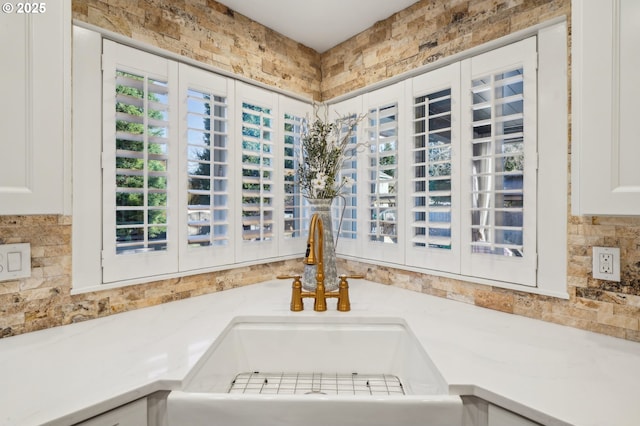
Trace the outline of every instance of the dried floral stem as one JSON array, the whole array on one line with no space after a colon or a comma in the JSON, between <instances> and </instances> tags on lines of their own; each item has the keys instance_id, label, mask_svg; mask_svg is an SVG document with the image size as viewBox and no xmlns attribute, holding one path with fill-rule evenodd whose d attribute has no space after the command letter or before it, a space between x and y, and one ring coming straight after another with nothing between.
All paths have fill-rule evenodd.
<instances>
[{"instance_id":1,"label":"dried floral stem","mask_svg":"<svg viewBox=\"0 0 640 426\"><path fill-rule=\"evenodd\" d=\"M303 127L301 148L297 176L301 191L306 198L322 199L331 199L339 195L344 187L353 184L353 180L346 177L336 181L343 163L348 156L347 151L352 137L356 131L357 125L365 116L353 114L342 116L332 122L318 117L317 108L314 121Z\"/></svg>"}]
</instances>

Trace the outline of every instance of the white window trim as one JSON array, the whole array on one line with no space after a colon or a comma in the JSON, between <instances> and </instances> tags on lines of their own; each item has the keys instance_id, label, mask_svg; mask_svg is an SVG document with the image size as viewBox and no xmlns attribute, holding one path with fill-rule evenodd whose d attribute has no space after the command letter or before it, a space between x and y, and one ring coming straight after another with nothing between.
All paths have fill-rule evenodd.
<instances>
[{"instance_id":1,"label":"white window trim","mask_svg":"<svg viewBox=\"0 0 640 426\"><path fill-rule=\"evenodd\" d=\"M241 240L238 219L230 221L230 232L233 239L232 256L225 255L210 259L192 259L188 262L180 264L180 254L175 254L176 265L172 265L169 272L153 272L134 278L123 277L108 283L103 282L102 224L104 215L102 191L95 190L102 187L102 169L103 163L102 146L103 136L102 91L102 52L103 34L84 28L74 26L74 81L73 100L74 104L73 155L78 160L73 166L74 179L73 196L76 201L73 205L74 224L72 237L73 249L73 283L72 294L109 289L158 280L211 272L225 269L300 257L304 249L304 242L300 238L290 239L275 238L265 244L257 244L248 250ZM265 100L273 110L273 129L274 153L278 154L283 148L280 115L286 112L305 116L312 111L312 103L294 99L274 91L235 81L217 74L175 61L176 57L162 55L155 57L160 61L172 61L182 71L209 76L210 80L226 80L230 126L230 186L238 185L241 169L238 162L242 155L238 146L240 139L237 134L242 129L237 125L239 111L236 102L242 105L242 99L252 97ZM279 236L284 218L284 187L283 167L279 154L275 159L274 172L276 176L274 180L274 233ZM180 154L176 155L181 169L176 180L180 180L180 187L184 189L186 176L186 160L183 141L184 126L175 125L175 132L180 131ZM184 256L192 248L186 247L186 225L181 224L174 244ZM174 205L176 216L181 215L185 190L176 192ZM234 214L241 198L232 187L229 201ZM174 89L184 89L185 82L179 73ZM204 86L214 84L205 77L199 79ZM185 101L182 90L177 98L181 104ZM134 43L125 43L132 48L141 49ZM135 254L135 262L141 262L140 256ZM147 48L142 53L149 56L158 52L146 53ZM235 86L243 86L238 91Z\"/></svg>"},{"instance_id":2,"label":"white window trim","mask_svg":"<svg viewBox=\"0 0 640 426\"><path fill-rule=\"evenodd\" d=\"M101 113L102 85L101 63L102 37L96 32L73 26L73 145L73 204L72 251L72 294L104 288L100 285L102 281L101 259L102 239L102 193L96 189L101 188L101 167L102 117Z\"/></svg>"},{"instance_id":3,"label":"white window trim","mask_svg":"<svg viewBox=\"0 0 640 426\"><path fill-rule=\"evenodd\" d=\"M558 120L557 117L567 117L567 81L557 75L567 76L566 22L562 19L555 19L450 57L437 63L418 68L390 80L362 89L359 93L372 90L440 67L474 54L501 46L534 34L538 35L539 54L538 139L543 142L539 147L539 187L544 189L544 199L538 201L538 249L538 287L529 288L509 283L472 277L462 277L458 274L399 264L382 260L366 259L358 255L362 252L362 237L350 242L342 241L338 245L338 253L344 258L477 283L562 298L568 298L566 285L567 269L566 261L567 201L568 177L566 171L568 162L567 145L567 120ZM74 26L74 72L81 69L82 73L75 73L73 84L74 120L73 133L74 137L73 156L84 160L73 165L74 186L73 191L74 198L83 197L82 203L73 203L74 230L81 230L73 233L73 294L106 289L147 282L153 278L145 277L112 284L101 284L100 261L101 236L101 227L95 228L95 220L102 217L101 194L95 192L101 181L100 175L101 159L94 146L101 143L101 117L91 113L100 108L101 88L99 68L102 34L111 33L95 28L99 33ZM357 105L361 100L352 92L328 102L345 112L357 112L362 110L351 108L349 104ZM177 277L229 268L225 266L164 275L155 279ZM273 257L249 262L235 261L234 267L273 261ZM137 43L112 33L112 38L135 46ZM145 50L172 56L161 49L145 46ZM279 257L279 259L299 257L295 255ZM345 108L337 106L337 102L349 106ZM300 99L296 94L290 97Z\"/></svg>"},{"instance_id":4,"label":"white window trim","mask_svg":"<svg viewBox=\"0 0 640 426\"><path fill-rule=\"evenodd\" d=\"M456 55L455 59L460 60L519 41L532 35L537 35L538 53L537 116L538 162L537 219L537 280L534 287L517 284L504 280L489 279L418 266L410 262L399 263L387 258L377 259L371 256L362 256L363 251L352 251L340 250L341 257L378 265L386 266L497 287L568 299L567 282L567 219L568 197L568 116L567 101L568 97L567 78L567 24L562 20L535 27L533 31L524 31L473 49L462 55ZM335 100L335 105L341 105L351 98L341 97ZM367 95L358 94L353 94L355 100ZM334 105L333 101L328 101L331 109ZM398 217L407 218L406 214ZM424 71L432 71L436 68Z\"/></svg>"}]
</instances>

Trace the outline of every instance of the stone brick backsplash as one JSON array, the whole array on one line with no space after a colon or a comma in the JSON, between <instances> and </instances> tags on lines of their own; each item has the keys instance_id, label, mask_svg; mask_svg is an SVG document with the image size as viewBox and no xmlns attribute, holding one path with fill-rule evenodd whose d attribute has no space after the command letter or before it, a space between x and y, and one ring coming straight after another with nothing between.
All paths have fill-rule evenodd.
<instances>
[{"instance_id":1,"label":"stone brick backsplash","mask_svg":"<svg viewBox=\"0 0 640 426\"><path fill-rule=\"evenodd\" d=\"M17 243L31 243L32 276L26 279L0 282L0 337L4 337L105 316L112 314L150 306L251 284L274 278L279 274L300 269L300 261L283 261L164 280L107 290L71 295L71 217L47 215L43 216L0 216L0 244Z\"/></svg>"},{"instance_id":2,"label":"stone brick backsplash","mask_svg":"<svg viewBox=\"0 0 640 426\"><path fill-rule=\"evenodd\" d=\"M275 87L318 99L329 99L369 85L455 53L558 16L570 17L571 0L422 0L321 55L210 0L73 0L74 18L168 50ZM345 272L364 273L370 280L500 311L534 318L640 342L640 217L568 217L568 300L510 290L349 260L340 261L339 266ZM30 242L32 249L32 278L0 283L0 337L8 336L89 319L258 282L273 278L278 274L301 269L299 261L292 260L166 280L98 292L71 295L71 217L49 215L45 216L0 216L0 243ZM615 246L621 249L621 283L614 283L591 279L591 255L593 246Z\"/></svg>"},{"instance_id":3,"label":"stone brick backsplash","mask_svg":"<svg viewBox=\"0 0 640 426\"><path fill-rule=\"evenodd\" d=\"M72 0L73 18L198 61L225 71L316 100L320 99L320 54L311 49L259 24L213 0Z\"/></svg>"},{"instance_id":4,"label":"stone brick backsplash","mask_svg":"<svg viewBox=\"0 0 640 426\"><path fill-rule=\"evenodd\" d=\"M422 0L384 20L378 22L372 27L322 54L322 99L327 100L401 74L440 59L559 16L570 16L570 0L446 0Z\"/></svg>"}]
</instances>

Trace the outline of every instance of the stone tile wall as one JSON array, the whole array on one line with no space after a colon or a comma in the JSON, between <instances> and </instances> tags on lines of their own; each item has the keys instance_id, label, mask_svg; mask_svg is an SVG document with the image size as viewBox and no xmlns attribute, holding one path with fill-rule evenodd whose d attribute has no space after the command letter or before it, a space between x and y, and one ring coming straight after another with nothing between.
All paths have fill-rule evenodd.
<instances>
[{"instance_id":1,"label":"stone tile wall","mask_svg":"<svg viewBox=\"0 0 640 426\"><path fill-rule=\"evenodd\" d=\"M300 269L300 261L284 261L165 280L108 290L71 295L71 217L48 215L47 216L0 216L0 244L31 242L31 255L32 277L25 279L0 282L0 338L104 316L112 314L173 301L272 279L284 271ZM285 296L284 303L289 303Z\"/></svg>"},{"instance_id":2,"label":"stone tile wall","mask_svg":"<svg viewBox=\"0 0 640 426\"><path fill-rule=\"evenodd\" d=\"M318 100L320 95L320 54L311 49L259 24L213 0L73 0L73 18L198 61L235 74L294 93Z\"/></svg>"},{"instance_id":3,"label":"stone tile wall","mask_svg":"<svg viewBox=\"0 0 640 426\"><path fill-rule=\"evenodd\" d=\"M326 100L381 81L445 57L468 49L558 16L570 16L570 0L422 0L386 19L328 51L322 55L322 98Z\"/></svg>"},{"instance_id":4,"label":"stone tile wall","mask_svg":"<svg viewBox=\"0 0 640 426\"><path fill-rule=\"evenodd\" d=\"M570 17L570 0L424 0L385 20L320 56L314 52L229 10L212 0L73 0L74 18L81 20L283 89L314 97L328 99L385 79L416 67L557 16ZM541 319L640 342L640 217L574 217L568 215L568 301L352 261L342 261L340 266L349 271L363 273L371 280L501 311ZM0 216L0 243L28 242L32 244L32 278L0 283L0 336L13 335L262 281L284 271L300 269L297 261L280 262L71 296L71 218L62 216ZM591 249L593 245L621 247L622 283L610 283L590 278Z\"/></svg>"}]
</instances>

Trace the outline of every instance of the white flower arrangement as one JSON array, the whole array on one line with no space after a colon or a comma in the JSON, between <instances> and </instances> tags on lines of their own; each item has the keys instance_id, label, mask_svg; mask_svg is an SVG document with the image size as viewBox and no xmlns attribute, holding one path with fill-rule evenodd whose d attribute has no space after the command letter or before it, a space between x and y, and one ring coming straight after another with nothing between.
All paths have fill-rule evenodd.
<instances>
[{"instance_id":1,"label":"white flower arrangement","mask_svg":"<svg viewBox=\"0 0 640 426\"><path fill-rule=\"evenodd\" d=\"M340 117L332 122L320 119L317 114L315 120L303 127L301 139L301 146L297 172L299 184L303 195L310 199L332 199L340 194L343 188L352 186L355 182L352 178L346 176L338 180L338 175L344 161L347 157L347 149L351 138L356 130L357 124L365 117L351 114Z\"/></svg>"}]
</instances>

